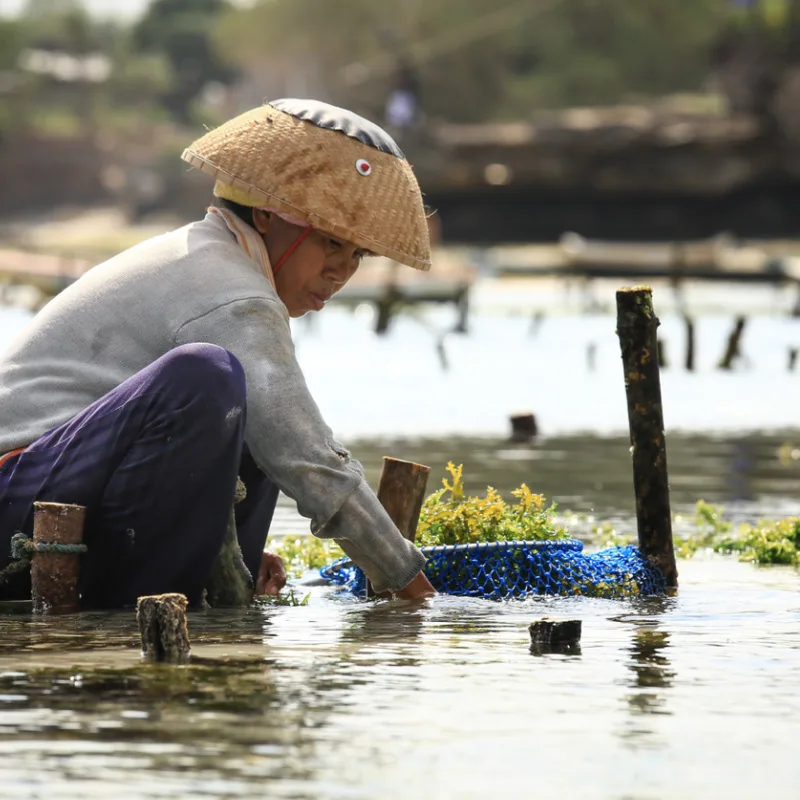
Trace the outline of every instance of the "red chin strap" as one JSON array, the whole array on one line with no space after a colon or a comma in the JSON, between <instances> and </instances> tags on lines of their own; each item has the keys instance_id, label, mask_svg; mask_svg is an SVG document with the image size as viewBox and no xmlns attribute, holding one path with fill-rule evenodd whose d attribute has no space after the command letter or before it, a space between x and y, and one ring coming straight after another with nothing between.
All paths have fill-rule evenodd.
<instances>
[{"instance_id":1,"label":"red chin strap","mask_svg":"<svg viewBox=\"0 0 800 800\"><path fill-rule=\"evenodd\" d=\"M310 233L312 229L310 225L303 229L303 230L292 244L278 261L276 265L273 268L273 276L277 275L279 271L284 265L288 259L295 251Z\"/></svg>"}]
</instances>

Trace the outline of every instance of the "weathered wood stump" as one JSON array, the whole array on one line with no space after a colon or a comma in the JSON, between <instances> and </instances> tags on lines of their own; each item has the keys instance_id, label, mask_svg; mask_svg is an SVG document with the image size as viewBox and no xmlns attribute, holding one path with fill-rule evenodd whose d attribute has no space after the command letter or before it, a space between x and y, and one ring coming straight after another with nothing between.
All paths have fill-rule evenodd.
<instances>
[{"instance_id":1,"label":"weathered wood stump","mask_svg":"<svg viewBox=\"0 0 800 800\"><path fill-rule=\"evenodd\" d=\"M79 605L78 581L79 577L79 563L86 509L82 506L53 503L35 502L34 507L34 523L31 565L31 588L33 611L37 613L65 614L77 612Z\"/></svg>"},{"instance_id":2,"label":"weathered wood stump","mask_svg":"<svg viewBox=\"0 0 800 800\"><path fill-rule=\"evenodd\" d=\"M404 537L410 541L414 541L420 513L425 496L430 467L413 462L384 457L377 496L387 513ZM367 596L374 596L369 581L367 581Z\"/></svg>"},{"instance_id":3,"label":"weathered wood stump","mask_svg":"<svg viewBox=\"0 0 800 800\"><path fill-rule=\"evenodd\" d=\"M582 620L561 620L548 617L544 617L530 624L529 629L532 649L537 651L558 650L573 648L579 644L581 638L582 628Z\"/></svg>"},{"instance_id":4,"label":"weathered wood stump","mask_svg":"<svg viewBox=\"0 0 800 800\"><path fill-rule=\"evenodd\" d=\"M140 597L137 603L137 619L141 636L143 657L152 661L178 663L185 663L190 658L190 646L186 610L188 602L186 596L182 594L174 593Z\"/></svg>"},{"instance_id":5,"label":"weathered wood stump","mask_svg":"<svg viewBox=\"0 0 800 800\"><path fill-rule=\"evenodd\" d=\"M660 323L654 312L651 287L635 287L617 291L617 328L622 352L632 453L639 547L641 551L665 576L667 587L677 587L677 574L672 533L665 439L657 349L657 328Z\"/></svg>"}]
</instances>

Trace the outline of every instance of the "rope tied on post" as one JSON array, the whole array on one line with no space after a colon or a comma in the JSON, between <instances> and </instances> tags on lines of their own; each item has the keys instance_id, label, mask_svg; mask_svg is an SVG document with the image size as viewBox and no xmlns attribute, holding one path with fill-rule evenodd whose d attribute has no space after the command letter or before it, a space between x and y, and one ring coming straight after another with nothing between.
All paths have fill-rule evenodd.
<instances>
[{"instance_id":1,"label":"rope tied on post","mask_svg":"<svg viewBox=\"0 0 800 800\"><path fill-rule=\"evenodd\" d=\"M11 547L12 559L17 560L26 560L30 561L32 555L37 552L46 553L71 554L81 554L87 552L88 548L85 544L72 544L53 542L39 542L35 541L23 533L18 532L11 538Z\"/></svg>"},{"instance_id":2,"label":"rope tied on post","mask_svg":"<svg viewBox=\"0 0 800 800\"><path fill-rule=\"evenodd\" d=\"M17 532L11 539L11 561L4 569L0 570L0 584L4 583L18 573L30 567L33 555L37 553L74 554L81 554L87 552L87 546L83 544L72 544L53 542L37 542L22 532Z\"/></svg>"}]
</instances>

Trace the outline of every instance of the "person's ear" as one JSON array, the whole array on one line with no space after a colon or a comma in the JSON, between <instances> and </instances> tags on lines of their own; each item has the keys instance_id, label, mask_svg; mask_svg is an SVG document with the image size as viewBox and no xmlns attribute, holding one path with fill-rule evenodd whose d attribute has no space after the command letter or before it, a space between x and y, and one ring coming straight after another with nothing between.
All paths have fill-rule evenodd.
<instances>
[{"instance_id":1,"label":"person's ear","mask_svg":"<svg viewBox=\"0 0 800 800\"><path fill-rule=\"evenodd\" d=\"M264 234L266 233L269 227L271 219L271 214L263 209L253 208L253 218L254 226L259 233Z\"/></svg>"}]
</instances>

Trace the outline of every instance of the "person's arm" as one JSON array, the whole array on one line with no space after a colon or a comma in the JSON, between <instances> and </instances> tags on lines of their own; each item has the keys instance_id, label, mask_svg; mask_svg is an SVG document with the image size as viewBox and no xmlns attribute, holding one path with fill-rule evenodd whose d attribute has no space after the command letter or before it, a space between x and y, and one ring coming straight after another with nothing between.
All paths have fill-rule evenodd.
<instances>
[{"instance_id":1,"label":"person's arm","mask_svg":"<svg viewBox=\"0 0 800 800\"><path fill-rule=\"evenodd\" d=\"M368 576L377 591L402 591L416 579L426 562L420 550L402 537L364 478L362 468L334 438L311 395L295 357L288 316L280 301L257 295L228 302L182 325L176 335L176 345L192 342L208 342L225 348L241 361L247 380L247 419L245 435L253 459L283 492L296 501L299 513L312 520L312 532L317 536L335 539Z\"/></svg>"}]
</instances>

